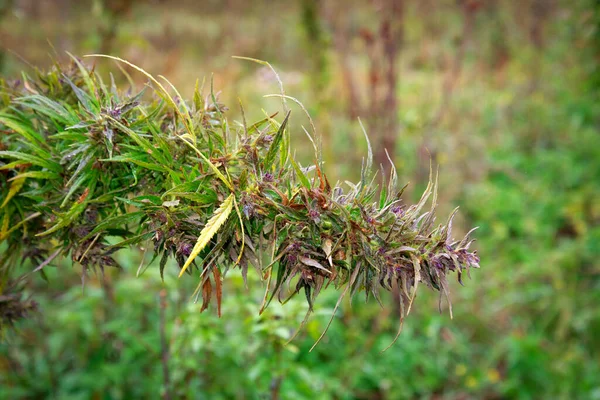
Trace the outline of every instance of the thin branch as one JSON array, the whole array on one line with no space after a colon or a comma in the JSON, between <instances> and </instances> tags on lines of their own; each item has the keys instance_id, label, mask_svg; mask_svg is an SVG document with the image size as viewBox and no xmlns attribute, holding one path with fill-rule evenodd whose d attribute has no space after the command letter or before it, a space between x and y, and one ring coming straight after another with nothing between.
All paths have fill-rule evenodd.
<instances>
[{"instance_id":1,"label":"thin branch","mask_svg":"<svg viewBox=\"0 0 600 400\"><path fill-rule=\"evenodd\" d=\"M170 379L169 362L170 355L169 352L169 345L166 336L166 318L165 318L167 303L167 298L166 300L167 293L165 289L162 289L160 293L160 304L159 308L160 316L159 326L160 334L161 356L161 361L163 374L164 390L163 397L165 400L169 400L172 398L170 393L171 387Z\"/></svg>"}]
</instances>

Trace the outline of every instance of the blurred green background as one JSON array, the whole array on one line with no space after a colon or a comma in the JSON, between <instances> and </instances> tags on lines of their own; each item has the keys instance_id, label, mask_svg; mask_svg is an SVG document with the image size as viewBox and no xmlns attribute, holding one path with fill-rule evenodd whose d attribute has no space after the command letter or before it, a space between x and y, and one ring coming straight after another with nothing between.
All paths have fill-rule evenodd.
<instances>
[{"instance_id":1,"label":"blurred green background","mask_svg":"<svg viewBox=\"0 0 600 400\"><path fill-rule=\"evenodd\" d=\"M99 52L119 56L171 80L184 96L192 93L197 78L212 78L231 119L240 119L239 100L249 120L278 110L280 100L262 96L280 91L270 69L231 56L253 57L271 62L284 82L286 93L299 99L313 116L321 137L330 181L357 179L366 148L357 117L361 118L374 144L376 162L386 162L384 147L390 151L402 181L410 182L407 198L415 200L426 183L430 160L440 167L440 216L460 205L456 229L463 234L469 226L479 226L476 236L482 266L464 286L452 283L453 321L444 308L439 314L436 295L423 289L396 345L381 353L394 337L398 322L391 298L365 304L361 296L343 303L324 340L312 352L308 351L327 324L338 294L326 290L316 305L316 311L298 337L286 345L305 315L307 305L299 298L282 307L276 303L261 317L257 316L264 289L255 275L246 290L238 270L227 274L222 319L217 318L214 306L204 313L189 299L196 282L176 279L174 267L162 283L154 264L142 275L138 269L144 259L144 250L120 253L121 270L107 271L106 276L89 276L82 292L80 267L68 265L29 278L27 290L39 304L39 311L7 333L0 344L0 399L122 399L137 398L252 399L600 399L600 2L593 0L287 0L158 1L139 0L0 0L0 72L4 78L18 78L21 71L67 59L66 50L78 56ZM309 123L295 106L292 125L293 146L301 160L309 162L312 150L300 126ZM96 61L99 69L127 85L127 81L115 63ZM143 77L131 73L137 85L145 84Z\"/></svg>"}]
</instances>

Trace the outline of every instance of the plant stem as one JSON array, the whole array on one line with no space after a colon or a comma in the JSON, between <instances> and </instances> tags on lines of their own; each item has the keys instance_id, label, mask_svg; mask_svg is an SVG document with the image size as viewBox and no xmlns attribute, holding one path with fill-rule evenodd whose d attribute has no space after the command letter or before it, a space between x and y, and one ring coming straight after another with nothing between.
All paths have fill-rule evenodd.
<instances>
[{"instance_id":1,"label":"plant stem","mask_svg":"<svg viewBox=\"0 0 600 400\"><path fill-rule=\"evenodd\" d=\"M161 359L163 374L164 385L165 387L163 397L164 399L169 400L171 399L170 390L170 382L169 359L169 346L167 342L166 336L165 321L165 315L167 304L166 298L167 294L166 290L162 289L160 293L160 304L159 308L160 312L160 318L159 325L160 333L161 355Z\"/></svg>"}]
</instances>

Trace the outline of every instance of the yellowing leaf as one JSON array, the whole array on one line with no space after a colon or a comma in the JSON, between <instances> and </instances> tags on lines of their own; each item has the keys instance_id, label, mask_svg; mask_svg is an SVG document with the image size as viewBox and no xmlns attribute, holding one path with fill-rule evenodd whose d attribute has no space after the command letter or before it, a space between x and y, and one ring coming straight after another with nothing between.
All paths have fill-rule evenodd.
<instances>
[{"instance_id":1,"label":"yellowing leaf","mask_svg":"<svg viewBox=\"0 0 600 400\"><path fill-rule=\"evenodd\" d=\"M206 246L219 229L225 222L229 216L233 208L233 203L234 197L232 193L220 206L209 220L201 232L199 237L190 255L183 266L179 275L180 278L192 262Z\"/></svg>"},{"instance_id":2,"label":"yellowing leaf","mask_svg":"<svg viewBox=\"0 0 600 400\"><path fill-rule=\"evenodd\" d=\"M4 214L2 224L0 231L0 240L4 240L8 235L8 228L10 221L10 216L7 210Z\"/></svg>"},{"instance_id":3,"label":"yellowing leaf","mask_svg":"<svg viewBox=\"0 0 600 400\"><path fill-rule=\"evenodd\" d=\"M25 177L21 177L23 178L19 178L12 181L11 184L9 191L0 208L1 208L5 207L8 202L20 191L23 186L26 179Z\"/></svg>"},{"instance_id":4,"label":"yellowing leaf","mask_svg":"<svg viewBox=\"0 0 600 400\"><path fill-rule=\"evenodd\" d=\"M331 254L332 254L332 248L333 244L330 238L325 238L322 244L322 248L325 253L325 254L330 265L331 266L333 266Z\"/></svg>"},{"instance_id":5,"label":"yellowing leaf","mask_svg":"<svg viewBox=\"0 0 600 400\"><path fill-rule=\"evenodd\" d=\"M1 241L7 238L9 234L16 230L25 224L25 223L42 215L40 212L36 212L25 218L16 224L9 228L10 216L8 210L4 215L2 226L0 230L0 241ZM24 230L26 233L26 226Z\"/></svg>"}]
</instances>

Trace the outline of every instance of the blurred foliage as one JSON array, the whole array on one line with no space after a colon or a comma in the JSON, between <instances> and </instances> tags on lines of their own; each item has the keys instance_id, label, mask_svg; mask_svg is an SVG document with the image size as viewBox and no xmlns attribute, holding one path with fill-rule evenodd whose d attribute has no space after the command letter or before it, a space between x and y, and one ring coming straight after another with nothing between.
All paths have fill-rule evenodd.
<instances>
[{"instance_id":1,"label":"blurred foliage","mask_svg":"<svg viewBox=\"0 0 600 400\"><path fill-rule=\"evenodd\" d=\"M397 344L385 353L378 352L392 340L397 327L391 297L382 297L383 308L357 300L343 303L322 344L307 352L325 326L338 297L325 289L315 307L315 315L292 343L285 345L307 310L302 300L292 300L283 311L276 306L257 318L263 292L245 289L241 278L232 273L223 306L227 319L217 319L215 313L199 313L200 306L188 302L193 282L177 282L171 267L163 285L155 273L134 278L141 256L136 252L118 259L124 270L108 272L106 286L102 278L89 280L83 293L74 285L80 278L77 266L69 276L48 269L48 284L34 276L29 283L41 310L19 323L0 348L0 398L109 398L152 397L167 392L190 398L291 398L600 399L600 316L599 211L600 185L600 123L598 43L600 8L595 0L472 1L476 14L444 116L429 132L427 151L421 155L423 133L442 102L444 81L456 63L463 27L461 10L454 0L406 2L398 91L401 131L395 154L400 178L425 186L418 174L419 157L434 156L440 166L440 202L451 209L453 203L462 207L455 229L465 232L468 226L480 226L476 247L485 257L485 266L464 289L453 290L454 320L435 313L438 297L422 292ZM331 179L352 175L366 150L358 123L347 118L348 97L333 29L344 25L349 39L347 58L356 77L358 95L368 90L367 49L356 35L362 26L374 28L377 16L370 2L351 0L321 16L317 26L308 1L280 2L230 0L226 3L206 1L200 11L191 1L139 2L120 21L112 52L168 77L188 97L194 88L186 83L214 72L215 87L223 87L222 102L235 105L238 97L258 110L271 108L275 101L261 96L278 90L267 71L229 58L233 54L265 59L275 64L289 92L307 104L330 147L323 152ZM0 47L16 51L35 65L48 64L48 37L62 57L63 49L82 54L100 51L100 16L105 3L97 1L93 10L84 2L62 14L48 1L22 1L2 19ZM159 290L167 288L166 335L169 339L171 383L165 386L161 365ZM16 56L5 55L4 72L14 76L23 68ZM297 157L305 164L311 161L312 147L297 145ZM35 2L41 5L43 18L27 9ZM318 37L319 45L305 41ZM312 80L315 73L326 82Z\"/></svg>"}]
</instances>

